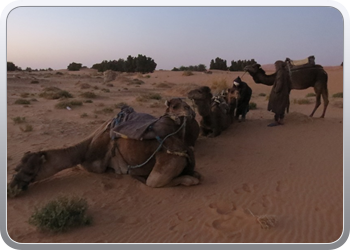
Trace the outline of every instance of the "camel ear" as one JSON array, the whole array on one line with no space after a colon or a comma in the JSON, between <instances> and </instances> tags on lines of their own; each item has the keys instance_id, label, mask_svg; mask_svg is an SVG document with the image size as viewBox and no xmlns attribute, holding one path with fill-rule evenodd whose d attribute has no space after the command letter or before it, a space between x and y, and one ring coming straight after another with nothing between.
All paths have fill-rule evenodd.
<instances>
[{"instance_id":1,"label":"camel ear","mask_svg":"<svg viewBox=\"0 0 350 250\"><path fill-rule=\"evenodd\" d=\"M260 68L262 66L259 64L257 64L257 67Z\"/></svg>"},{"instance_id":2,"label":"camel ear","mask_svg":"<svg viewBox=\"0 0 350 250\"><path fill-rule=\"evenodd\" d=\"M164 103L166 107L169 107L170 104L168 100L166 100L165 103Z\"/></svg>"}]
</instances>

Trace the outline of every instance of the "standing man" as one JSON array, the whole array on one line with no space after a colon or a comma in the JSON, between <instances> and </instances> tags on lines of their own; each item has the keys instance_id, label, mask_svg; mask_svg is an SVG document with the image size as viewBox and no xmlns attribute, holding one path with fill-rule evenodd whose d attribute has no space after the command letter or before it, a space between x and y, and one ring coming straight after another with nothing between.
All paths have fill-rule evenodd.
<instances>
[{"instance_id":1,"label":"standing man","mask_svg":"<svg viewBox=\"0 0 350 250\"><path fill-rule=\"evenodd\" d=\"M242 81L240 77L238 77L233 81L233 85L232 89L234 89L238 91L237 105L236 108L236 119L239 120L239 116L241 116L241 120L244 121L247 113L249 110L249 104L251 97L252 93L252 89L248 86L248 84Z\"/></svg>"},{"instance_id":2,"label":"standing man","mask_svg":"<svg viewBox=\"0 0 350 250\"><path fill-rule=\"evenodd\" d=\"M268 111L271 111L275 113L274 118L274 122L268 125L269 127L276 126L284 124L284 118L285 110L289 108L289 100L290 86L288 72L285 67L286 63L280 60L275 62L276 74L276 78L270 94L268 105Z\"/></svg>"}]
</instances>

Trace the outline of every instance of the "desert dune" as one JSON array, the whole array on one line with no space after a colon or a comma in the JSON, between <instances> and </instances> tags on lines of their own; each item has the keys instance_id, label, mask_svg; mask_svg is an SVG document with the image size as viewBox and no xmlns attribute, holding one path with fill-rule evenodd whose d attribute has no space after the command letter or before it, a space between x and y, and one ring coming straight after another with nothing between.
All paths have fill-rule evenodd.
<instances>
[{"instance_id":1,"label":"desert dune","mask_svg":"<svg viewBox=\"0 0 350 250\"><path fill-rule=\"evenodd\" d=\"M7 228L9 237L15 242L22 243L330 243L336 241L343 233L343 99L332 96L343 91L343 68L339 66L324 67L328 74L329 105L324 119L318 117L322 114L323 102L313 118L309 117L315 103L315 96L305 97L314 89L292 90L290 97L291 105L283 126L271 127L266 126L273 121L273 113L267 111L267 100L271 87L255 83L250 75L243 72L214 71L210 74L195 72L190 76L185 76L180 72L160 70L147 74L134 74L119 73L114 80L105 83L103 74L91 69L82 69L76 72L65 70L23 72L7 72L7 182L11 180L16 166L25 152L70 146L89 136L100 124L116 115L122 102L130 105L137 111L159 116L165 112L164 100L174 97L186 97L189 90L199 86L215 87L217 82L226 82L231 88L233 79L239 76L253 89L251 102L255 102L257 108L249 111L245 122L235 122L219 136L214 138L199 137L195 147L196 169L204 178L199 185L187 187L183 186L160 188L151 188L127 175L119 176L111 172L100 174L91 173L78 166L63 171L45 180L31 184L27 190L17 197L7 199ZM88 213L93 219L92 225L73 229L63 233L42 232L27 222L35 209L60 195L74 195L85 198L89 204ZM77 100L82 101L82 106L72 106L68 109L55 107L61 100L45 98L42 93L51 86L68 92ZM148 93L155 93L161 96L161 100L149 99L144 95ZM30 104L14 104L19 99L27 100ZM273 69L266 67L267 74L273 73ZM97 96L89 96L85 92L93 92ZM198 121L202 118L197 114Z\"/></svg>"}]
</instances>

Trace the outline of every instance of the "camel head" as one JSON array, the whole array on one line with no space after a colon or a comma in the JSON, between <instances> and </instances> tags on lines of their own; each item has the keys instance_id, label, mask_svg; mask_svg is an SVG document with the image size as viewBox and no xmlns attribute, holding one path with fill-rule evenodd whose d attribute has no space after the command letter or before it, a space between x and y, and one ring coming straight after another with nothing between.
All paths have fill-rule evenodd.
<instances>
[{"instance_id":1,"label":"camel head","mask_svg":"<svg viewBox=\"0 0 350 250\"><path fill-rule=\"evenodd\" d=\"M227 103L235 103L238 97L239 93L237 88L234 84L233 87L228 89L227 92L227 98L226 96Z\"/></svg>"},{"instance_id":2,"label":"camel head","mask_svg":"<svg viewBox=\"0 0 350 250\"><path fill-rule=\"evenodd\" d=\"M15 170L17 172L13 177L10 183L9 184L8 190L8 194L12 192L14 196L15 190L20 191L24 190L28 187L29 183L33 181L35 178L41 167L46 161L46 156L45 152L42 152L38 151L40 152L35 152L33 153L29 152L25 153L20 162L16 167Z\"/></svg>"},{"instance_id":3,"label":"camel head","mask_svg":"<svg viewBox=\"0 0 350 250\"><path fill-rule=\"evenodd\" d=\"M211 99L213 95L212 96L211 89L209 87L205 86L198 88L190 91L188 94L188 98L196 101L197 100L209 100Z\"/></svg>"},{"instance_id":4,"label":"camel head","mask_svg":"<svg viewBox=\"0 0 350 250\"><path fill-rule=\"evenodd\" d=\"M261 71L261 65L256 63L253 63L255 64L245 66L244 69L244 71L248 72L251 76L252 76L258 73L259 71L260 69Z\"/></svg>"},{"instance_id":5,"label":"camel head","mask_svg":"<svg viewBox=\"0 0 350 250\"><path fill-rule=\"evenodd\" d=\"M165 103L165 104L167 107L165 113L171 115L171 116L182 117L184 116L188 118L193 119L195 118L195 113L191 107L181 98L172 98L171 100L167 100Z\"/></svg>"},{"instance_id":6,"label":"camel head","mask_svg":"<svg viewBox=\"0 0 350 250\"><path fill-rule=\"evenodd\" d=\"M205 86L198 88L190 91L188 94L188 98L194 101L195 105L196 105L201 116L206 116L210 114L211 102L213 96L209 87Z\"/></svg>"}]
</instances>

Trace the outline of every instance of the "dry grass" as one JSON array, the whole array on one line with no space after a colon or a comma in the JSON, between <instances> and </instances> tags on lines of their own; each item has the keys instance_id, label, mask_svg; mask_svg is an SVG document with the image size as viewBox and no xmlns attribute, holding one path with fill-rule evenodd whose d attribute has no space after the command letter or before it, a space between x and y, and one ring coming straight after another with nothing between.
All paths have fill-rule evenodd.
<instances>
[{"instance_id":1,"label":"dry grass","mask_svg":"<svg viewBox=\"0 0 350 250\"><path fill-rule=\"evenodd\" d=\"M257 216L252 213L249 209L247 209L250 213L256 220L257 223L261 225L259 226L263 229L269 229L276 226L277 220L274 215L265 215Z\"/></svg>"},{"instance_id":2,"label":"dry grass","mask_svg":"<svg viewBox=\"0 0 350 250\"><path fill-rule=\"evenodd\" d=\"M254 102L250 102L249 104L249 108L250 110L254 110L257 109L257 104Z\"/></svg>"},{"instance_id":3,"label":"dry grass","mask_svg":"<svg viewBox=\"0 0 350 250\"><path fill-rule=\"evenodd\" d=\"M25 99L17 99L15 102L15 104L23 105L27 105L30 104L30 101L29 101Z\"/></svg>"},{"instance_id":4,"label":"dry grass","mask_svg":"<svg viewBox=\"0 0 350 250\"><path fill-rule=\"evenodd\" d=\"M220 94L219 93L223 90L224 90L228 88L228 85L226 79L216 79L212 81L211 86L212 87L210 87L214 95Z\"/></svg>"},{"instance_id":5,"label":"dry grass","mask_svg":"<svg viewBox=\"0 0 350 250\"><path fill-rule=\"evenodd\" d=\"M191 72L193 71L185 71L181 74L184 76L188 76L195 75Z\"/></svg>"},{"instance_id":6,"label":"dry grass","mask_svg":"<svg viewBox=\"0 0 350 250\"><path fill-rule=\"evenodd\" d=\"M306 96L306 98L311 97L315 97L317 95L314 93L308 93Z\"/></svg>"},{"instance_id":7,"label":"dry grass","mask_svg":"<svg viewBox=\"0 0 350 250\"><path fill-rule=\"evenodd\" d=\"M339 92L334 94L331 96L334 98L343 98L343 92Z\"/></svg>"},{"instance_id":8,"label":"dry grass","mask_svg":"<svg viewBox=\"0 0 350 250\"><path fill-rule=\"evenodd\" d=\"M86 225L90 225L92 220L91 217L87 216L86 213L88 206L87 202L85 199L78 197L72 197L70 198L62 196L54 200L50 201L45 205L39 208L36 207L34 212L29 219L29 223L37 227L40 231L63 232L75 227Z\"/></svg>"},{"instance_id":9,"label":"dry grass","mask_svg":"<svg viewBox=\"0 0 350 250\"><path fill-rule=\"evenodd\" d=\"M23 127L20 127L21 131L26 132L31 132L33 129L32 125L27 124Z\"/></svg>"},{"instance_id":10,"label":"dry grass","mask_svg":"<svg viewBox=\"0 0 350 250\"><path fill-rule=\"evenodd\" d=\"M71 108L76 106L80 106L84 104L80 101L76 100L67 101L65 100L60 102L55 105L55 108L59 109L63 109L68 107Z\"/></svg>"},{"instance_id":11,"label":"dry grass","mask_svg":"<svg viewBox=\"0 0 350 250\"><path fill-rule=\"evenodd\" d=\"M79 95L84 98L92 99L97 97L97 95L93 92L87 91L89 92L84 92Z\"/></svg>"},{"instance_id":12,"label":"dry grass","mask_svg":"<svg viewBox=\"0 0 350 250\"><path fill-rule=\"evenodd\" d=\"M56 87L47 87L49 88L45 88L39 95L39 96L44 98L47 99L54 99L67 98L71 98L73 97L68 91L62 90Z\"/></svg>"},{"instance_id":13,"label":"dry grass","mask_svg":"<svg viewBox=\"0 0 350 250\"><path fill-rule=\"evenodd\" d=\"M141 102L145 102L151 99L156 100L161 100L162 98L160 94L156 93L147 93L149 94L144 94L137 97L136 98L137 101Z\"/></svg>"},{"instance_id":14,"label":"dry grass","mask_svg":"<svg viewBox=\"0 0 350 250\"><path fill-rule=\"evenodd\" d=\"M309 99L294 99L294 104L300 104L301 105L306 104L310 104L311 103Z\"/></svg>"},{"instance_id":15,"label":"dry grass","mask_svg":"<svg viewBox=\"0 0 350 250\"><path fill-rule=\"evenodd\" d=\"M26 118L24 117L14 117L16 118L12 118L12 119L15 125L16 124L21 124L26 122Z\"/></svg>"}]
</instances>

